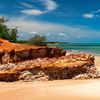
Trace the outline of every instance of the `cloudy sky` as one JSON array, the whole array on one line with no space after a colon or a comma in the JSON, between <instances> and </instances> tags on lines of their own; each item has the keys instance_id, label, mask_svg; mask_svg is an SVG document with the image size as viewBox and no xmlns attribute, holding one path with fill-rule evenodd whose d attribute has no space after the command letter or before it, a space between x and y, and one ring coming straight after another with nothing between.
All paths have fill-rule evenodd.
<instances>
[{"instance_id":1,"label":"cloudy sky","mask_svg":"<svg viewBox=\"0 0 100 100\"><path fill-rule=\"evenodd\" d=\"M19 39L27 39L36 34L40 34L45 36L47 37L49 41L57 41L79 43L100 43L100 0L0 0L0 17L2 17L3 16L11 20L6 24L10 27L18 27L19 33Z\"/></svg>"}]
</instances>

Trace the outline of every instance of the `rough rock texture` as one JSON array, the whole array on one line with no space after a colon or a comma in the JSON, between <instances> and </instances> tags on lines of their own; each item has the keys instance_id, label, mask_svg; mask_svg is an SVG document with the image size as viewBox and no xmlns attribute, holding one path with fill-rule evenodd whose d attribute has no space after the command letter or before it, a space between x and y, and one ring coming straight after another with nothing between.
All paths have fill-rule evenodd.
<instances>
[{"instance_id":1,"label":"rough rock texture","mask_svg":"<svg viewBox=\"0 0 100 100\"><path fill-rule=\"evenodd\" d=\"M71 79L76 76L80 74L82 74L87 73L90 69L90 68L94 67L94 57L92 55L84 54L69 54L71 55L55 58L40 58L32 60L25 61L21 62L15 63L4 64L0 66L0 81L12 81L21 80L28 81L32 81L49 80L66 79Z\"/></svg>"},{"instance_id":2,"label":"rough rock texture","mask_svg":"<svg viewBox=\"0 0 100 100\"><path fill-rule=\"evenodd\" d=\"M51 57L58 57L63 56L67 53L65 51L60 48L55 47L41 46L43 47L35 46L30 46L19 44L11 43L6 40L0 39L0 63L3 64L11 63L27 60L39 58L49 57L53 58Z\"/></svg>"},{"instance_id":3,"label":"rough rock texture","mask_svg":"<svg viewBox=\"0 0 100 100\"><path fill-rule=\"evenodd\" d=\"M94 56L87 54L66 54L66 52L60 48L54 47L45 47L29 46L18 44L11 43L5 40L1 39L0 40L0 77L0 81L8 81L6 82L22 80L23 81L42 81L62 79L73 79L92 78L96 78L100 77L100 75L94 65Z\"/></svg>"}]
</instances>

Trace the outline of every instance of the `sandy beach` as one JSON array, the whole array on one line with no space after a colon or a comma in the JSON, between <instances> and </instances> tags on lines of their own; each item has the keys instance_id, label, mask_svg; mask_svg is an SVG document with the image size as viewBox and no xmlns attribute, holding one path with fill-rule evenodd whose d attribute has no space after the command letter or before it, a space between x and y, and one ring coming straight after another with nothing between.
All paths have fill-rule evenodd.
<instances>
[{"instance_id":1,"label":"sandy beach","mask_svg":"<svg viewBox=\"0 0 100 100\"><path fill-rule=\"evenodd\" d=\"M91 80L68 80L58 81L42 82L16 82L8 83L0 82L0 100L100 100L100 80L98 79L93 80L93 79ZM95 60L96 67L100 69L100 57L96 55Z\"/></svg>"}]
</instances>

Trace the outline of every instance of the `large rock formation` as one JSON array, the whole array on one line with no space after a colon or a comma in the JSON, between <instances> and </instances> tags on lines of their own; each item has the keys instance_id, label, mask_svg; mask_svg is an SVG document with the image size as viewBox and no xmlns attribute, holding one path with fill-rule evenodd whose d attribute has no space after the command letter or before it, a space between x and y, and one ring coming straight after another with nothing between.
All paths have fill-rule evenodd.
<instances>
[{"instance_id":1,"label":"large rock formation","mask_svg":"<svg viewBox=\"0 0 100 100\"><path fill-rule=\"evenodd\" d=\"M38 80L38 81L42 80L46 80L65 79L78 79L76 78L80 75L86 74L87 76L85 77L90 78L94 78L99 77L99 74L95 68L94 63L94 56L87 54L69 54L65 56L65 54L66 52L59 48L51 47L43 47L29 46L18 44L11 43L7 41L3 40L0 40L1 45L0 48L0 53L1 51L0 58L0 64L1 62L0 69L0 81L16 81L20 80L29 81L34 81Z\"/></svg>"},{"instance_id":2,"label":"large rock formation","mask_svg":"<svg viewBox=\"0 0 100 100\"><path fill-rule=\"evenodd\" d=\"M0 81L9 81L24 80L28 81L32 80L30 81L41 80L47 80L64 79L71 79L76 76L80 74L83 74L89 72L90 69L93 68L94 68L94 57L90 55L80 54L76 54L72 55L72 54L67 56L55 58L40 58L32 60L25 61L21 62L15 63L4 64L0 66Z\"/></svg>"},{"instance_id":3,"label":"large rock formation","mask_svg":"<svg viewBox=\"0 0 100 100\"><path fill-rule=\"evenodd\" d=\"M60 48L55 47L41 46L43 47L37 46L30 46L18 44L8 42L7 40L0 39L0 63L3 64L12 63L22 61L33 59L39 58L50 57L50 58L55 57L59 57L63 55L63 57L66 53L65 51Z\"/></svg>"}]
</instances>

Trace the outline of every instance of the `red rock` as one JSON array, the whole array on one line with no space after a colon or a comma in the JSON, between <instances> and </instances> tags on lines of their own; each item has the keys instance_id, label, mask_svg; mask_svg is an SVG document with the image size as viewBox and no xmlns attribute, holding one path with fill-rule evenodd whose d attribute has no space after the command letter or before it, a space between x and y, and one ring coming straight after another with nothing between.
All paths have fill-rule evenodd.
<instances>
[{"instance_id":1,"label":"red rock","mask_svg":"<svg viewBox=\"0 0 100 100\"><path fill-rule=\"evenodd\" d=\"M91 70L92 66L94 69L94 56L87 54L70 54L66 56L65 57L66 52L60 48L56 47L50 47L46 46L44 47L34 46L30 46L19 44L11 43L5 40L1 39L0 40L0 64L1 62L0 69L0 81L16 81L20 80L29 81L51 80L64 79L71 79L76 76L79 75L87 74L88 72L88 76L93 78L97 76L97 71Z\"/></svg>"},{"instance_id":2,"label":"red rock","mask_svg":"<svg viewBox=\"0 0 100 100\"><path fill-rule=\"evenodd\" d=\"M39 58L52 57L50 58L55 57L59 57L63 55L64 56L66 52L60 48L56 47L40 46L31 46L25 45L14 43L10 43L10 42L6 40L0 39L0 44L1 42L0 49L0 63L3 64L12 63L21 61L33 59Z\"/></svg>"}]
</instances>

